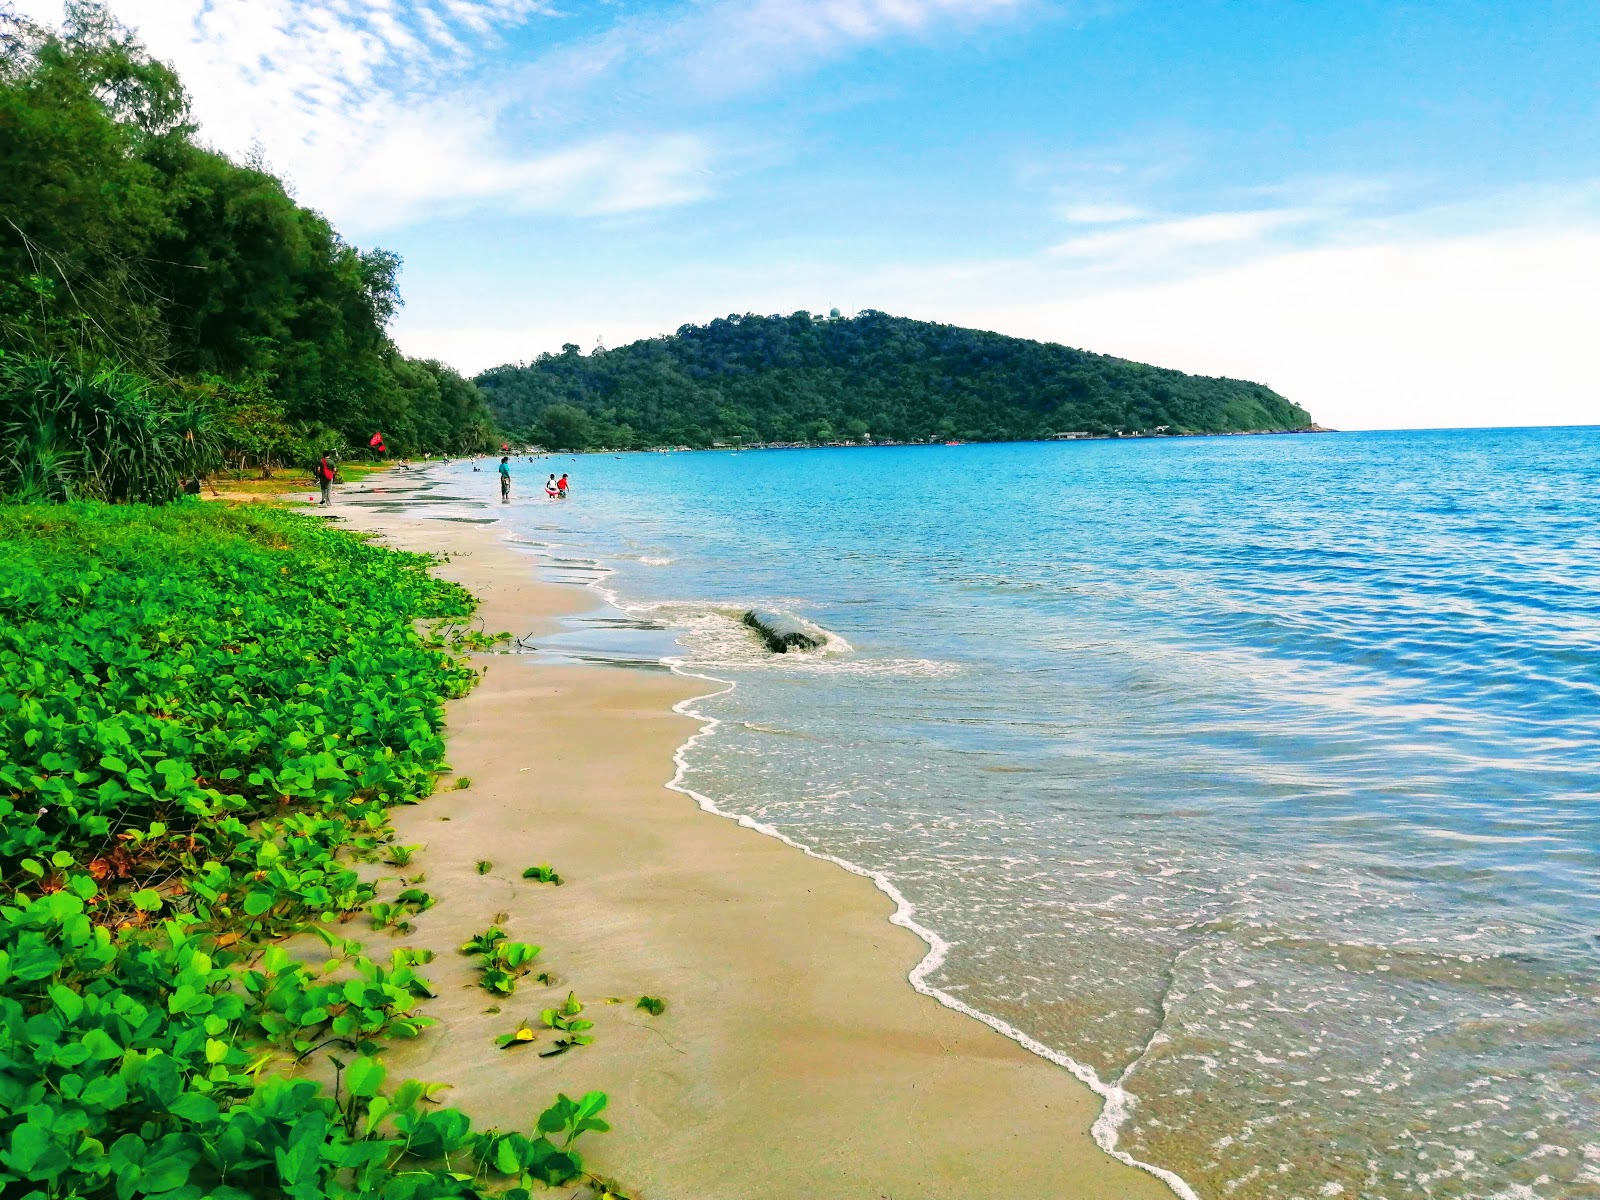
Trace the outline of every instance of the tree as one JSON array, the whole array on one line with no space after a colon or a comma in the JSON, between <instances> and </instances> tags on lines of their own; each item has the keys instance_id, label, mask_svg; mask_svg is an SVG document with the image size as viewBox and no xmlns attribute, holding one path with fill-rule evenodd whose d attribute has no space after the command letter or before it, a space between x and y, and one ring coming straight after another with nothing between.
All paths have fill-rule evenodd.
<instances>
[{"instance_id":1,"label":"tree","mask_svg":"<svg viewBox=\"0 0 1600 1200\"><path fill-rule=\"evenodd\" d=\"M492 440L494 421L477 386L438 363L407 361L388 337L387 326L400 304L397 255L349 245L321 214L296 204L284 184L256 162L238 163L198 142L182 83L96 2L73 0L58 31L21 20L0 0L0 351L41 370L67 367L82 379L114 378L118 395L133 396L195 432L213 418L226 451L265 466L310 444L359 447L380 427L398 452L477 449ZM0 410L35 403L24 388L0 401Z\"/></svg>"},{"instance_id":2,"label":"tree","mask_svg":"<svg viewBox=\"0 0 1600 1200\"><path fill-rule=\"evenodd\" d=\"M593 423L587 413L577 407L567 404L556 404L546 407L540 414L538 429L539 434L538 441L550 449L561 450L586 450L593 442Z\"/></svg>"}]
</instances>

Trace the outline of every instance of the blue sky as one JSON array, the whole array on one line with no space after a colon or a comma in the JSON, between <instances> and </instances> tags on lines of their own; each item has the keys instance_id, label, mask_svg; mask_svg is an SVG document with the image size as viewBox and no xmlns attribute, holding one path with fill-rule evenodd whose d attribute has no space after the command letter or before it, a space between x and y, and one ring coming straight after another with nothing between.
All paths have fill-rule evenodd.
<instances>
[{"instance_id":1,"label":"blue sky","mask_svg":"<svg viewBox=\"0 0 1600 1200\"><path fill-rule=\"evenodd\" d=\"M400 252L407 305L394 329L401 346L473 370L574 343L614 345L727 313L872 308L1039 337L1190 370L1264 379L1330 424L1349 428L1473 424L1600 423L1600 394L1589 359L1600 299L1600 3L1420 3L1074 0L323 0L113 0L112 7L190 82L205 135L230 152L256 146L355 241ZM59 0L21 0L22 11L50 17Z\"/></svg>"}]
</instances>

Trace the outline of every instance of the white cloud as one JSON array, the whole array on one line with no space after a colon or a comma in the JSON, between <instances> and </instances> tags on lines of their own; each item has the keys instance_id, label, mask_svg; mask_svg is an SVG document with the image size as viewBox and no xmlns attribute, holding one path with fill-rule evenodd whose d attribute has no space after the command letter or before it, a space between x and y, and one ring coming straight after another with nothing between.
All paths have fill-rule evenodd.
<instances>
[{"instance_id":1,"label":"white cloud","mask_svg":"<svg viewBox=\"0 0 1600 1200\"><path fill-rule=\"evenodd\" d=\"M687 43L689 53L684 62L690 75L702 86L717 91L752 85L781 72L790 72L863 44L893 36L919 33L942 21L976 21L1016 11L1025 0L726 0L705 6L695 19L682 22L669 42Z\"/></svg>"},{"instance_id":2,"label":"white cloud","mask_svg":"<svg viewBox=\"0 0 1600 1200\"><path fill-rule=\"evenodd\" d=\"M331 4L310 0L120 0L114 10L158 56L174 63L191 93L203 138L235 155L259 145L274 168L288 176L303 201L327 212L343 228L361 235L432 216L483 207L515 212L607 214L683 203L706 195L712 151L703 138L680 132L604 133L565 137L529 132L506 120L504 90L482 78L482 61L503 50L503 35L550 11L544 0L352 0ZM58 20L60 0L24 0L30 16Z\"/></svg>"},{"instance_id":3,"label":"white cloud","mask_svg":"<svg viewBox=\"0 0 1600 1200\"><path fill-rule=\"evenodd\" d=\"M807 70L868 45L895 37L926 36L948 26L965 27L1034 7L1040 0L706 0L628 17L601 34L555 50L530 66L522 81L537 112L558 111L588 87L603 88L605 96L622 96L627 102L677 105L725 99Z\"/></svg>"},{"instance_id":4,"label":"white cloud","mask_svg":"<svg viewBox=\"0 0 1600 1200\"><path fill-rule=\"evenodd\" d=\"M1050 254L1082 260L1094 260L1100 267L1120 267L1168 261L1178 252L1210 247L1258 243L1263 237L1310 224L1328 215L1316 209L1280 208L1260 210L1212 213L1175 219L1145 221L1074 237L1051 247Z\"/></svg>"},{"instance_id":5,"label":"white cloud","mask_svg":"<svg viewBox=\"0 0 1600 1200\"><path fill-rule=\"evenodd\" d=\"M112 8L158 56L174 63L192 95L204 138L231 154L261 146L269 163L292 180L300 197L358 235L468 209L598 216L678 205L708 196L720 150L705 134L661 127L666 98L712 100L885 38L920 34L941 23L974 21L1015 10L1034 0L711 0L623 18L598 34L515 60L507 39L531 23L535 33L566 31L548 0L116 0ZM20 11L41 20L60 20L62 0L20 0ZM586 93L602 88L603 103Z\"/></svg>"},{"instance_id":6,"label":"white cloud","mask_svg":"<svg viewBox=\"0 0 1600 1200\"><path fill-rule=\"evenodd\" d=\"M1310 410L1321 423L1342 428L1401 428L1488 425L1600 424L1600 388L1592 361L1594 315L1600 312L1600 223L1583 227L1502 229L1449 238L1397 240L1268 255L1214 272L1051 297L1048 282L1019 304L993 292L964 303L955 295L939 307L940 317L1200 373L1263 381Z\"/></svg>"}]
</instances>

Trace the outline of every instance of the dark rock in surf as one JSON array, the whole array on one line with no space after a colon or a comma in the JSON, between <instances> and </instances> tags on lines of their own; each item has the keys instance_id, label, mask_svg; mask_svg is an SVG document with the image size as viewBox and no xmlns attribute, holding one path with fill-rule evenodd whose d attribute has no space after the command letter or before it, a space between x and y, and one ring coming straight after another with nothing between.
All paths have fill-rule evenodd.
<instances>
[{"instance_id":1,"label":"dark rock in surf","mask_svg":"<svg viewBox=\"0 0 1600 1200\"><path fill-rule=\"evenodd\" d=\"M793 618L766 610L751 610L744 615L743 623L757 632L769 650L775 653L785 653L791 650L813 650L823 646L825 640L811 632L801 623Z\"/></svg>"}]
</instances>

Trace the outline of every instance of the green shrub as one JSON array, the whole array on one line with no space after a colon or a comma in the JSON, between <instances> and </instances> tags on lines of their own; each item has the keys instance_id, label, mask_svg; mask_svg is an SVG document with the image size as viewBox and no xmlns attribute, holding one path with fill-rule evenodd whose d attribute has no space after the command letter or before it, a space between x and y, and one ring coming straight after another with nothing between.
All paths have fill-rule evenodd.
<instances>
[{"instance_id":1,"label":"green shrub","mask_svg":"<svg viewBox=\"0 0 1600 1200\"><path fill-rule=\"evenodd\" d=\"M146 377L106 363L76 364L50 357L0 354L0 491L23 501L45 502L84 498L115 502L165 503L180 494L180 480L211 472L221 463L221 444L210 412Z\"/></svg>"},{"instance_id":2,"label":"green shrub","mask_svg":"<svg viewBox=\"0 0 1600 1200\"><path fill-rule=\"evenodd\" d=\"M381 964L329 933L330 959L307 968L273 942L371 908L373 889L351 866L391 849L387 809L428 795L442 766L442 702L472 685L471 667L421 643L413 622L467 614L470 596L427 575L425 558L382 550L295 513L183 504L156 509L77 503L50 507L0 507L0 1193L8 1197L385 1197L394 1200L468 1196L574 1180L583 1170L574 1142L586 1130L603 1130L604 1095L558 1100L527 1133L475 1132L463 1112L421 1104L431 1087L411 1081L386 1091L379 1055L388 1039L418 1036L431 1022L416 1009L433 991L416 970L428 956L401 948ZM295 1064L329 1048L340 1054L334 1090L294 1075ZM392 924L432 903L427 892L404 891L378 921Z\"/></svg>"}]
</instances>

